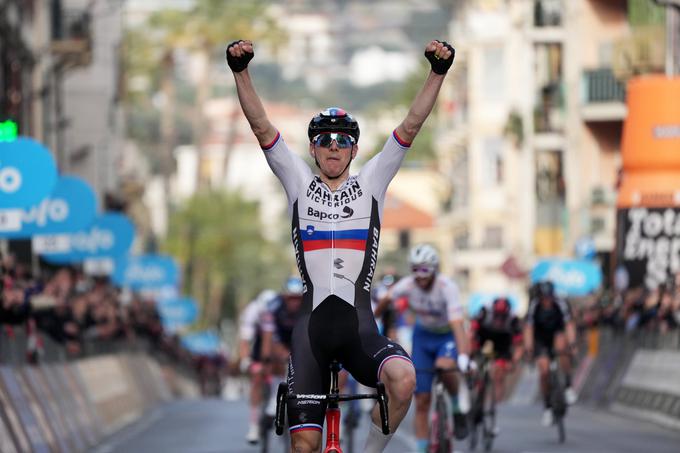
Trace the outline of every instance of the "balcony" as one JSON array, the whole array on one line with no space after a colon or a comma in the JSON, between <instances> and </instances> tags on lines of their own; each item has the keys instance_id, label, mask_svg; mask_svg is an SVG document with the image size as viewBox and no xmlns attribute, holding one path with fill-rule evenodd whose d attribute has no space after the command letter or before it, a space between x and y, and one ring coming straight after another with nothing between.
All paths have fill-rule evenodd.
<instances>
[{"instance_id":1,"label":"balcony","mask_svg":"<svg viewBox=\"0 0 680 453\"><path fill-rule=\"evenodd\" d=\"M582 79L582 116L585 122L611 121L622 121L626 115L625 96L625 84L616 78L610 68L601 68L603 69L589 70L584 71Z\"/></svg>"},{"instance_id":2,"label":"balcony","mask_svg":"<svg viewBox=\"0 0 680 453\"><path fill-rule=\"evenodd\" d=\"M564 122L562 84L560 80L553 82L540 87L538 95L539 102L534 109L534 132L537 134L558 134L562 132L564 127Z\"/></svg>"},{"instance_id":3,"label":"balcony","mask_svg":"<svg viewBox=\"0 0 680 453\"><path fill-rule=\"evenodd\" d=\"M92 54L91 16L88 10L62 10L59 2L54 2L52 10L52 34L51 51L59 60L62 65L70 67L85 66L91 64Z\"/></svg>"},{"instance_id":4,"label":"balcony","mask_svg":"<svg viewBox=\"0 0 680 453\"><path fill-rule=\"evenodd\" d=\"M560 27L563 21L562 0L535 0L533 12L534 16L534 27Z\"/></svg>"},{"instance_id":5,"label":"balcony","mask_svg":"<svg viewBox=\"0 0 680 453\"><path fill-rule=\"evenodd\" d=\"M533 27L531 31L531 38L536 42L560 42L564 39L563 32L563 7L562 0L535 0L533 8Z\"/></svg>"}]
</instances>

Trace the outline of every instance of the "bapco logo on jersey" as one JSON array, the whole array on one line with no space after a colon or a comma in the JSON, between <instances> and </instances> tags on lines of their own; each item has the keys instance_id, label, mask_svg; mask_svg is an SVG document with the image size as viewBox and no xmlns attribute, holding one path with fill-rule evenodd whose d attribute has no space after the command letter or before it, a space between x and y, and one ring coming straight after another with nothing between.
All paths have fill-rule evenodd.
<instances>
[{"instance_id":1,"label":"bapco logo on jersey","mask_svg":"<svg viewBox=\"0 0 680 453\"><path fill-rule=\"evenodd\" d=\"M308 207L307 215L313 218L316 218L322 221L327 220L337 220L341 218L345 219L351 217L354 212L350 207L346 206L343 210L343 214L341 217L340 213L329 213L317 210L312 207Z\"/></svg>"}]
</instances>

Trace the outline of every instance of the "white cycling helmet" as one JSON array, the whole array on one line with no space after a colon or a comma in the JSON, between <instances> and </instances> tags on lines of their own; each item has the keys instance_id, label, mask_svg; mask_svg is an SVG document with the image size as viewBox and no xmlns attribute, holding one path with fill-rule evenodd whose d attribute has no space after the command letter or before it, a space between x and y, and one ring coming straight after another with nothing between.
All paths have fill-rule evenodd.
<instances>
[{"instance_id":1,"label":"white cycling helmet","mask_svg":"<svg viewBox=\"0 0 680 453\"><path fill-rule=\"evenodd\" d=\"M434 271L438 270L439 264L439 258L438 253L434 247L428 244L420 244L411 249L409 256L409 263L412 269L418 268L419 267L432 269Z\"/></svg>"}]
</instances>

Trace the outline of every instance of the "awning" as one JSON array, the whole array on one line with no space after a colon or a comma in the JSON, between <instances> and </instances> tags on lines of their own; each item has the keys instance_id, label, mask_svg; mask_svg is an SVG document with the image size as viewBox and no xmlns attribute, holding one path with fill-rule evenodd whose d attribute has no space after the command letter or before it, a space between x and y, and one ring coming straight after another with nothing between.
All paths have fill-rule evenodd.
<instances>
[{"instance_id":1,"label":"awning","mask_svg":"<svg viewBox=\"0 0 680 453\"><path fill-rule=\"evenodd\" d=\"M617 204L617 208L643 207L680 207L680 171L655 171L651 172L625 172L622 178L621 185L618 192Z\"/></svg>"}]
</instances>

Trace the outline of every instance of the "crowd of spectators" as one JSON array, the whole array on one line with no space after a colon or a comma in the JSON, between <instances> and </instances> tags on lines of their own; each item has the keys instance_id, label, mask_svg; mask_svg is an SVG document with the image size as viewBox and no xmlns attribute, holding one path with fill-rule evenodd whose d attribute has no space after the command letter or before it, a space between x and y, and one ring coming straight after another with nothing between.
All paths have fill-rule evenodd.
<instances>
[{"instance_id":1,"label":"crowd of spectators","mask_svg":"<svg viewBox=\"0 0 680 453\"><path fill-rule=\"evenodd\" d=\"M680 328L680 272L675 277L653 289L638 286L619 291L606 291L598 295L594 295L576 303L572 304L578 324L582 327L599 326L607 326L617 332L630 334L640 332L651 332L663 334Z\"/></svg>"},{"instance_id":2,"label":"crowd of spectators","mask_svg":"<svg viewBox=\"0 0 680 453\"><path fill-rule=\"evenodd\" d=\"M120 289L111 284L108 278L88 276L76 266L47 267L42 265L40 276L33 275L29 266L19 262L10 254L4 254L0 259L0 363L9 360L6 353L10 346L18 346L26 355L19 360L34 363L51 357L45 357L46 343L54 344L62 357L74 359L99 353L143 348L162 358L187 367L200 377L205 374L219 374L209 364L224 362L223 357L216 361L211 357L193 354L181 346L180 338L177 334L165 331L154 301Z\"/></svg>"}]
</instances>

